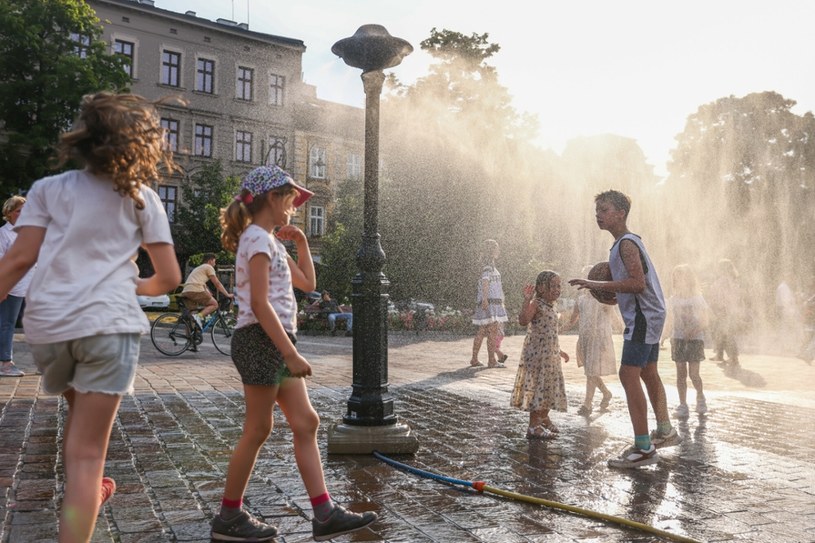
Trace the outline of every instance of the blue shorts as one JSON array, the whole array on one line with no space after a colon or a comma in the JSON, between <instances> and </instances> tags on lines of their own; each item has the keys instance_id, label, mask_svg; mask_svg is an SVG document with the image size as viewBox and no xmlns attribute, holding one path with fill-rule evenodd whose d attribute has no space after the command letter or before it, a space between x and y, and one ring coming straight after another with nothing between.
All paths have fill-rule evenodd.
<instances>
[{"instance_id":1,"label":"blue shorts","mask_svg":"<svg viewBox=\"0 0 815 543\"><path fill-rule=\"evenodd\" d=\"M623 365L644 368L650 363L657 363L659 354L659 344L650 344L640 343L625 339L623 347L621 363Z\"/></svg>"}]
</instances>

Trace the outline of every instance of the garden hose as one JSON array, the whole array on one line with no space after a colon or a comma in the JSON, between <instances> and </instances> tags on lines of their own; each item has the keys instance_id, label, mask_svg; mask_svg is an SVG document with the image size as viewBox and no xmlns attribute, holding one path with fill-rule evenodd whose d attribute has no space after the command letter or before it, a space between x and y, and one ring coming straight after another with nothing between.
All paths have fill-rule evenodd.
<instances>
[{"instance_id":1,"label":"garden hose","mask_svg":"<svg viewBox=\"0 0 815 543\"><path fill-rule=\"evenodd\" d=\"M396 461L385 456L374 450L373 455L380 460L390 465L421 477L427 478L455 485L470 487L481 493L486 492L519 501L531 503L566 511L571 513L628 527L653 534L669 540L685 543L700 543L693 539L653 527L649 525L624 518L598 512L575 506L495 488L486 484L482 481L469 481L443 476L419 469Z\"/></svg>"}]
</instances>

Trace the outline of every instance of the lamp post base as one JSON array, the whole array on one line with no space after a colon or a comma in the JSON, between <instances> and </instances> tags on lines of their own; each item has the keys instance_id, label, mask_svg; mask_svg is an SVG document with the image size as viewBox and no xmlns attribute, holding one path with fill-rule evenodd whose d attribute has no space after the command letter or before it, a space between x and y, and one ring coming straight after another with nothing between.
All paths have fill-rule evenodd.
<instances>
[{"instance_id":1,"label":"lamp post base","mask_svg":"<svg viewBox=\"0 0 815 543\"><path fill-rule=\"evenodd\" d=\"M398 422L394 424L375 426L366 426L350 425L343 423L336 423L329 428L327 452L331 454L370 454L376 451L385 454L414 454L418 450L419 444L417 438L408 425Z\"/></svg>"}]
</instances>

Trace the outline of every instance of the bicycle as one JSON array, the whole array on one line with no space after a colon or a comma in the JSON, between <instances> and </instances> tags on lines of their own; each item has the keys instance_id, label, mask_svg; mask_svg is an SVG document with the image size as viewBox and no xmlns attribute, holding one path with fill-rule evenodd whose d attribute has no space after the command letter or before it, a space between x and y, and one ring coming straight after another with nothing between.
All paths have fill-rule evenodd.
<instances>
[{"instance_id":1,"label":"bicycle","mask_svg":"<svg viewBox=\"0 0 815 543\"><path fill-rule=\"evenodd\" d=\"M163 313L155 319L151 327L151 340L156 349L167 356L177 356L188 350L198 352L198 347L203 341L203 335L208 332L215 347L219 352L227 356L231 355L231 340L237 320L232 309L233 299L225 298L219 302L219 309L209 316L200 328L197 324L183 299L179 300L180 313L176 312Z\"/></svg>"}]
</instances>

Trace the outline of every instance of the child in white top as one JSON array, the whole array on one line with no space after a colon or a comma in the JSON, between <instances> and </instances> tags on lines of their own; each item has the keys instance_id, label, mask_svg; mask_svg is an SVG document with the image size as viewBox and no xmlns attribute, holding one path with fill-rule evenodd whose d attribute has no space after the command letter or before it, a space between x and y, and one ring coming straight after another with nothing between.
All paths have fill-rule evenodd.
<instances>
[{"instance_id":1,"label":"child in white top","mask_svg":"<svg viewBox=\"0 0 815 543\"><path fill-rule=\"evenodd\" d=\"M564 328L568 329L578 324L578 339L576 349L576 358L578 367L583 367L586 378L586 391L583 405L577 411L578 415L587 416L593 412L592 404L596 388L602 392L603 398L600 404L600 409L608 409L612 394L603 381L602 376L616 374L616 358L612 336L613 321L620 321L615 306L600 303L584 288L579 293L570 320ZM585 277L592 266L586 266L582 272Z\"/></svg>"},{"instance_id":2,"label":"child in white top","mask_svg":"<svg viewBox=\"0 0 815 543\"><path fill-rule=\"evenodd\" d=\"M696 391L696 412L701 415L707 412L706 399L703 392L703 384L700 374L700 362L705 359L704 346L704 337L709 321L709 308L699 289L697 278L690 266L683 264L675 267L672 274L673 294L668 301L668 319L666 329L671 330L671 344L672 360L676 363L677 375L677 388L680 404L675 410L675 416L682 418L688 417L689 411L686 401L688 374Z\"/></svg>"},{"instance_id":3,"label":"child in white top","mask_svg":"<svg viewBox=\"0 0 815 543\"><path fill-rule=\"evenodd\" d=\"M26 205L15 227L18 239L0 262L0 299L40 257L28 292L24 322L26 338L41 375L45 392L64 395L69 407L63 438L65 485L59 528L59 541L84 542L91 539L100 505L112 495L116 483L102 476L109 437L122 395L132 392L140 344L140 335L149 331L149 324L137 301L137 295L161 295L177 287L181 278L171 239L169 223L158 195L146 185L159 179L158 167L162 163L174 170L172 155L165 148L163 134L154 104L136 95L100 93L83 97L79 118L72 130L62 135L58 146L60 166L72 159L85 163L86 169L69 171L36 181L28 193ZM144 246L156 272L152 277L140 280L133 256Z\"/></svg>"},{"instance_id":4,"label":"child in white top","mask_svg":"<svg viewBox=\"0 0 815 543\"><path fill-rule=\"evenodd\" d=\"M222 213L222 243L226 249L236 253L236 291L239 309L237 326L232 341L232 359L243 381L246 407L244 430L230 461L220 513L212 521L211 539L221 541L271 541L279 534L276 527L258 520L242 507L243 497L258 454L273 427L273 409L276 402L286 417L292 430L295 458L314 511L312 526L314 540L322 541L363 528L376 520L376 514L369 512L362 514L353 513L332 501L325 484L316 434L320 419L310 402L304 378L312 373L311 365L298 352L295 346L297 306L292 287L312 292L316 285L314 268L306 235L298 228L289 224L291 216L313 193L297 185L288 173L275 166L262 166L250 172L243 180L240 194ZM296 261L289 255L281 241L294 241L298 257Z\"/></svg>"}]
</instances>

